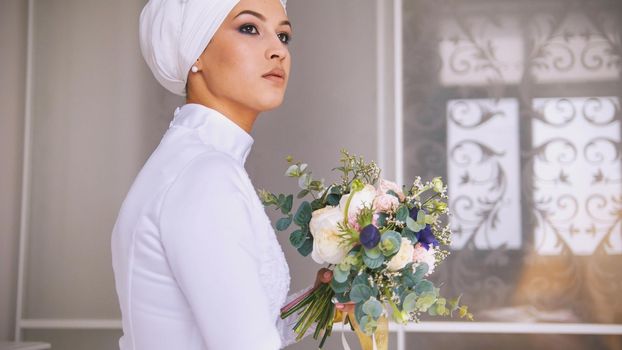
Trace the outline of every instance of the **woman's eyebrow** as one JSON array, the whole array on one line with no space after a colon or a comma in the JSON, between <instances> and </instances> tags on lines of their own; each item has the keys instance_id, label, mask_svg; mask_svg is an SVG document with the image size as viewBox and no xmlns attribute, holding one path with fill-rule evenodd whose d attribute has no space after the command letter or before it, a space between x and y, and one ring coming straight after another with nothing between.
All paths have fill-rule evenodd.
<instances>
[{"instance_id":1,"label":"woman's eyebrow","mask_svg":"<svg viewBox=\"0 0 622 350\"><path fill-rule=\"evenodd\" d=\"M234 17L235 18L243 14L249 14L254 16L265 22L266 21L266 17L260 13L250 10L243 10ZM286 25L290 26L290 29L292 26L290 22L291 21L285 20L278 23L281 25Z\"/></svg>"}]
</instances>

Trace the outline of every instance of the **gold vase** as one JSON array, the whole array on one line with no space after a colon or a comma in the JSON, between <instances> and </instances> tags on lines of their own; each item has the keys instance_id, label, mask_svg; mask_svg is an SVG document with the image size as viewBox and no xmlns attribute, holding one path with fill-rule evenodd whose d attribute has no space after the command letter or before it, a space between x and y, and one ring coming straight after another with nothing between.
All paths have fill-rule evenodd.
<instances>
[{"instance_id":1,"label":"gold vase","mask_svg":"<svg viewBox=\"0 0 622 350\"><path fill-rule=\"evenodd\" d=\"M381 316L377 322L377 328L374 334L378 350L388 350L388 337L389 333L388 318L385 316ZM372 350L373 348L372 337L367 335L361 330L357 321L353 314L348 317L358 337L362 350Z\"/></svg>"}]
</instances>

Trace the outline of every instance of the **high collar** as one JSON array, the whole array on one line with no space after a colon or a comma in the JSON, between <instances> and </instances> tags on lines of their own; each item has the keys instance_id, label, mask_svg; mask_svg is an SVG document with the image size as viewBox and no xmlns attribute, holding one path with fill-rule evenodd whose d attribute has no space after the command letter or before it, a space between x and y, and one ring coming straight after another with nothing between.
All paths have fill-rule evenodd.
<instances>
[{"instance_id":1,"label":"high collar","mask_svg":"<svg viewBox=\"0 0 622 350\"><path fill-rule=\"evenodd\" d=\"M213 109L200 104L189 103L177 108L174 113L174 117L169 126L180 126L188 128L197 129L204 143L212 146L217 150L228 154L238 161L243 165L244 164L253 144L254 140L250 134L221 113Z\"/></svg>"}]
</instances>

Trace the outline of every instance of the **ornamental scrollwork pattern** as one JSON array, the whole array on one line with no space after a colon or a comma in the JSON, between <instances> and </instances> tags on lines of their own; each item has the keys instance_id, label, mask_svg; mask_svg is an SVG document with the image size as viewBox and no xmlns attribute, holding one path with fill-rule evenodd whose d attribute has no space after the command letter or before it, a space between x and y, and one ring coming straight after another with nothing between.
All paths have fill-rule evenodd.
<instances>
[{"instance_id":1,"label":"ornamental scrollwork pattern","mask_svg":"<svg viewBox=\"0 0 622 350\"><path fill-rule=\"evenodd\" d=\"M446 281L448 292L464 292L464 298L484 320L501 321L622 323L622 303L617 296L622 294L622 115L620 104L622 89L622 3L605 0L547 0L516 3L508 0L487 1L416 0L404 2L404 177L441 175L448 178L453 215L451 219L456 237L450 259L438 271L437 279ZM502 217L504 211L518 217L516 221Z\"/></svg>"}]
</instances>

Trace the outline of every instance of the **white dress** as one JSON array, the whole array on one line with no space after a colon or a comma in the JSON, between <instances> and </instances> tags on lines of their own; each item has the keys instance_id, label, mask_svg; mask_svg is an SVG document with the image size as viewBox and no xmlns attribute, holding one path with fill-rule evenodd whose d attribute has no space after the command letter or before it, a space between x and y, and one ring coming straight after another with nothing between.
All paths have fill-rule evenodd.
<instances>
[{"instance_id":1,"label":"white dress","mask_svg":"<svg viewBox=\"0 0 622 350\"><path fill-rule=\"evenodd\" d=\"M119 341L121 350L206 350L276 350L294 342L295 336L291 330L295 316L282 321L279 317L280 308L303 291L287 297L290 281L288 266L269 220L244 167L245 161L253 143L253 137L217 111L198 104L187 104L177 109L167 132L136 178L121 207L112 235L112 256L116 288L122 313L123 335Z\"/></svg>"}]
</instances>

